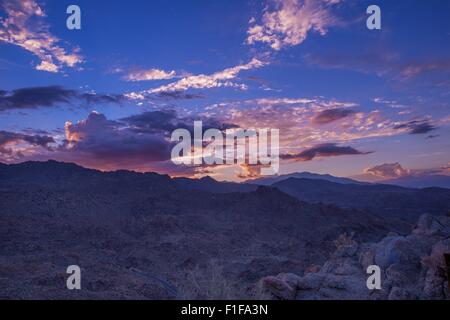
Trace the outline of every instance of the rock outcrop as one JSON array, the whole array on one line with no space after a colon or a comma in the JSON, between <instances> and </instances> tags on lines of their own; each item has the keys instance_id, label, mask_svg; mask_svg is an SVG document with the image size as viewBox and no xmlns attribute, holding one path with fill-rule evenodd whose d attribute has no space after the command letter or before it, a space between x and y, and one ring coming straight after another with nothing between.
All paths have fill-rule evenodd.
<instances>
[{"instance_id":1,"label":"rock outcrop","mask_svg":"<svg viewBox=\"0 0 450 320\"><path fill-rule=\"evenodd\" d=\"M261 280L262 286L276 298L281 299L385 299L393 300L422 299L449 299L448 284L448 267L445 263L444 255L450 253L450 217L423 215L410 235L404 236L390 234L377 243L365 243L359 244L353 239L353 235L342 235L335 242L336 250L322 267L313 266L302 276L287 273L266 277ZM370 265L378 265L381 270L381 290L368 290L366 283L367 279L370 275L365 272Z\"/></svg>"}]
</instances>

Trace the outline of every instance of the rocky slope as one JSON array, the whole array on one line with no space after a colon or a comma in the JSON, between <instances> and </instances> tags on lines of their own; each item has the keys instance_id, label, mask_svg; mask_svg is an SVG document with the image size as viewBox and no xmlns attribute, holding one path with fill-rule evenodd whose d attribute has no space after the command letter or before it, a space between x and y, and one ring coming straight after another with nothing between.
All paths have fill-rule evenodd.
<instances>
[{"instance_id":1,"label":"rocky slope","mask_svg":"<svg viewBox=\"0 0 450 320\"><path fill-rule=\"evenodd\" d=\"M342 184L323 180L291 178L271 185L300 200L315 203L326 203L336 205L345 208L358 208L379 216L395 218L404 220L413 223L424 213L429 213L433 215L446 215L450 210L450 190L441 188L410 189L396 186L378 184L373 185Z\"/></svg>"},{"instance_id":2,"label":"rocky slope","mask_svg":"<svg viewBox=\"0 0 450 320\"><path fill-rule=\"evenodd\" d=\"M374 299L404 300L409 299L449 299L449 268L446 264L444 254L450 254L450 217L443 216L435 217L428 215L422 215L416 227L410 235L404 236L392 234L375 243L359 243L347 235L341 236L336 242L336 251L331 255L330 259L321 266L313 266L301 276L289 273L266 277L261 280L263 287L274 297L280 299ZM369 276L366 272L368 265L378 265L382 272L381 290L369 290L366 285L366 281Z\"/></svg>"}]
</instances>

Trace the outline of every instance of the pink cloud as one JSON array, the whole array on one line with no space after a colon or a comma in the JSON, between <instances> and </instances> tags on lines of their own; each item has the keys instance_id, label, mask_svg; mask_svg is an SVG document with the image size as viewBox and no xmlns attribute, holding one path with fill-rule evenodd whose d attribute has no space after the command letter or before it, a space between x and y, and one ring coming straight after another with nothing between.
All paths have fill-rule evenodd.
<instances>
[{"instance_id":1,"label":"pink cloud","mask_svg":"<svg viewBox=\"0 0 450 320\"><path fill-rule=\"evenodd\" d=\"M205 89L223 87L232 87L246 90L246 85L231 81L236 78L241 71L250 70L260 68L267 64L255 58L248 63L239 65L222 70L209 75L204 74L188 76L177 81L154 89L148 90L148 93L174 92L187 90L191 88L196 89Z\"/></svg>"},{"instance_id":2,"label":"pink cloud","mask_svg":"<svg viewBox=\"0 0 450 320\"><path fill-rule=\"evenodd\" d=\"M411 172L409 170L405 169L398 163L387 163L379 165L369 168L365 169L365 173L368 173L378 178L389 179L402 177L407 175Z\"/></svg>"},{"instance_id":3,"label":"pink cloud","mask_svg":"<svg viewBox=\"0 0 450 320\"><path fill-rule=\"evenodd\" d=\"M312 30L322 35L327 33L328 27L336 23L336 19L332 15L329 8L332 5L337 4L340 0L276 0L271 8L266 10L261 19L261 23L258 25L253 17L250 21L251 25L247 31L248 35L247 44L254 44L258 42L267 43L273 49L278 51L284 47L298 45L305 41L308 35Z\"/></svg>"},{"instance_id":4,"label":"pink cloud","mask_svg":"<svg viewBox=\"0 0 450 320\"><path fill-rule=\"evenodd\" d=\"M70 67L74 67L83 61L77 49L73 50L69 52L59 44L60 40L49 32L49 27L44 21L45 13L37 3L33 0L4 0L2 5L7 17L4 19L0 19L0 41L18 46L30 52L39 58L41 62L34 68L37 70L55 73L60 71L63 66Z\"/></svg>"}]
</instances>

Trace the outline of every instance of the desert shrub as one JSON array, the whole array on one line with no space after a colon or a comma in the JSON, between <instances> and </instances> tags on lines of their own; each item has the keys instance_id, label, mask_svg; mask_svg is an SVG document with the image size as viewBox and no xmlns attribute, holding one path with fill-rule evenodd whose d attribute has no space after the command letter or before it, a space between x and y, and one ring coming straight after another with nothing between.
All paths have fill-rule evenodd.
<instances>
[{"instance_id":1,"label":"desert shrub","mask_svg":"<svg viewBox=\"0 0 450 320\"><path fill-rule=\"evenodd\" d=\"M271 300L274 298L273 297L269 291L265 288L262 281L258 281L255 285L248 290L248 296L247 298L251 300Z\"/></svg>"},{"instance_id":2,"label":"desert shrub","mask_svg":"<svg viewBox=\"0 0 450 320\"><path fill-rule=\"evenodd\" d=\"M206 266L202 268L198 266L186 273L186 280L182 286L181 290L183 299L227 300L233 300L242 298L237 287L237 282L230 279L224 275L223 268L216 260L211 260Z\"/></svg>"}]
</instances>

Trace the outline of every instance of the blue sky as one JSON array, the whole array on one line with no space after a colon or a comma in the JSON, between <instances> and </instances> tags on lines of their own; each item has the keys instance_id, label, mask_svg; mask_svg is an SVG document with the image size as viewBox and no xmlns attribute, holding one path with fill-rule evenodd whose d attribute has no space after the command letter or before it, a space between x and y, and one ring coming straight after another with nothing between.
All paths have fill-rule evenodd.
<instances>
[{"instance_id":1,"label":"blue sky","mask_svg":"<svg viewBox=\"0 0 450 320\"><path fill-rule=\"evenodd\" d=\"M11 163L32 160L58 159L104 170L125 169L162 172L175 175L198 176L209 174L218 179L235 180L237 176L251 178L258 175L258 169L245 166L202 168L178 168L168 158L170 131L178 124L189 126L197 119L219 125L229 123L243 128L268 126L280 129L281 153L292 157L282 161L281 172L308 171L374 180L433 173L448 174L450 159L449 125L450 119L450 1L427 1L279 0L257 1L126 1L0 0L0 161ZM66 7L76 3L82 12L82 30L68 30L66 26ZM368 30L366 8L375 3L382 9L382 30ZM314 158L303 157L313 152Z\"/></svg>"}]
</instances>

